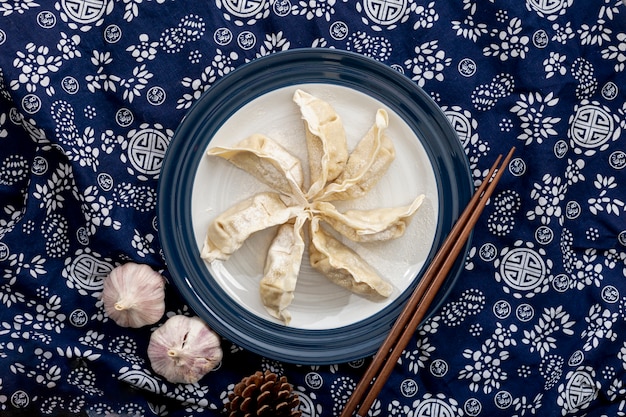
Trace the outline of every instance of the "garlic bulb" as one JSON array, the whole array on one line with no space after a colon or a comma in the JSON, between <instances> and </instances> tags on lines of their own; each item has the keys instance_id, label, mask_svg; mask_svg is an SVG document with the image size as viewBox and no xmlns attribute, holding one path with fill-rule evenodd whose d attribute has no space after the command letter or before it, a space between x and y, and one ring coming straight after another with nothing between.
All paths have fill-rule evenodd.
<instances>
[{"instance_id":1,"label":"garlic bulb","mask_svg":"<svg viewBox=\"0 0 626 417\"><path fill-rule=\"evenodd\" d=\"M152 333L148 349L148 356L154 371L172 383L195 383L202 377L211 370L221 361L223 354L220 344L220 339L200 318L181 315L175 315L170 318L160 327Z\"/></svg>"},{"instance_id":2,"label":"garlic bulb","mask_svg":"<svg viewBox=\"0 0 626 417\"><path fill-rule=\"evenodd\" d=\"M156 323L163 316L165 309L165 293L164 289L165 281L162 275L154 270L148 265L129 262L113 269L104 281L102 296L105 311L109 317L122 327L131 327L136 328Z\"/></svg>"}]
</instances>

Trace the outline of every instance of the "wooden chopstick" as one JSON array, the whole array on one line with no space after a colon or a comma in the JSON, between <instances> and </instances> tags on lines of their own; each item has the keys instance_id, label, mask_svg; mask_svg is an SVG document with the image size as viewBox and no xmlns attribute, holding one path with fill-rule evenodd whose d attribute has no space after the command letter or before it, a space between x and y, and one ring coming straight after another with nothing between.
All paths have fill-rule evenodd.
<instances>
[{"instance_id":1,"label":"wooden chopstick","mask_svg":"<svg viewBox=\"0 0 626 417\"><path fill-rule=\"evenodd\" d=\"M405 307L397 319L389 334L379 349L365 373L353 392L340 417L350 417L360 403L357 417L364 417L386 382L402 352L410 340L426 313L436 294L450 271L491 195L516 149L512 148L500 165L502 155L499 155L483 181L476 191L433 259L408 301Z\"/></svg>"}]
</instances>

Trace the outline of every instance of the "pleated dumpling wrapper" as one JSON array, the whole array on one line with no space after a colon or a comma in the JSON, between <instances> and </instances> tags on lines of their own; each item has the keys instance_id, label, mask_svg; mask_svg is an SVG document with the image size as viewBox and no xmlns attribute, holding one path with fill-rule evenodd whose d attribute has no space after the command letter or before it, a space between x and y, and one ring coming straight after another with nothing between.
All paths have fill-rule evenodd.
<instances>
[{"instance_id":1,"label":"pleated dumpling wrapper","mask_svg":"<svg viewBox=\"0 0 626 417\"><path fill-rule=\"evenodd\" d=\"M371 300L381 300L393 294L393 285L384 279L355 251L323 228L322 222L353 242L378 242L397 238L403 235L410 220L425 199L422 194L406 206L340 211L334 205L333 201L357 199L365 195L379 182L395 158L395 151L392 141L385 133L389 123L388 113L383 108L377 111L372 125L349 154L342 119L330 104L301 90L296 90L293 97L304 121L305 135L302 139L308 153L309 184L306 184L302 162L274 140L261 134L251 135L233 147L215 147L208 150L206 155L221 157L247 172L273 190L260 192L235 204L215 218L209 225L201 255L207 262L226 261L253 233L272 228L277 229L267 252L263 274L259 284L260 297L267 313L286 324L291 322L292 317L288 309L295 297L297 281L307 244L311 266L323 274L333 283ZM303 232L308 221L308 233Z\"/></svg>"},{"instance_id":2,"label":"pleated dumpling wrapper","mask_svg":"<svg viewBox=\"0 0 626 417\"><path fill-rule=\"evenodd\" d=\"M212 221L209 225L201 255L202 258L209 262L216 260L226 260L238 249L242 246L246 239L256 232L285 223L295 216L299 208L286 205L279 194L271 192L262 192L240 202L229 208Z\"/></svg>"},{"instance_id":3,"label":"pleated dumpling wrapper","mask_svg":"<svg viewBox=\"0 0 626 417\"><path fill-rule=\"evenodd\" d=\"M288 325L291 320L291 315L286 308L292 303L305 247L303 228L306 219L303 215L296 218L294 222L290 222L279 226L277 233L269 248L264 269L264 275L260 282L260 293L262 302L266 309L272 316L281 320Z\"/></svg>"},{"instance_id":4,"label":"pleated dumpling wrapper","mask_svg":"<svg viewBox=\"0 0 626 417\"><path fill-rule=\"evenodd\" d=\"M299 107L304 123L310 175L310 186L306 196L314 196L329 182L334 180L344 171L348 156L347 139L341 118L330 104L299 89L293 94L293 100Z\"/></svg>"},{"instance_id":5,"label":"pleated dumpling wrapper","mask_svg":"<svg viewBox=\"0 0 626 417\"><path fill-rule=\"evenodd\" d=\"M324 231L319 224L320 218L314 217L311 221L310 229L311 237L309 251L311 266L322 273L332 282L357 294L374 299L388 297L393 291L392 285L380 277L375 270L354 251Z\"/></svg>"},{"instance_id":6,"label":"pleated dumpling wrapper","mask_svg":"<svg viewBox=\"0 0 626 417\"><path fill-rule=\"evenodd\" d=\"M315 202L313 206L317 215L342 235L356 242L373 242L394 239L403 235L410 220L415 212L419 209L425 198L423 194L417 197L410 205L398 207L384 208L379 208L368 210L348 210L343 213L339 212L330 202Z\"/></svg>"},{"instance_id":7,"label":"pleated dumpling wrapper","mask_svg":"<svg viewBox=\"0 0 626 417\"><path fill-rule=\"evenodd\" d=\"M328 201L339 200L353 200L364 196L379 182L380 178L384 175L395 158L395 149L391 140L385 133L389 123L387 112L383 109L379 109L376 114L374 124L351 152L344 170L334 182L330 183L315 196L316 200Z\"/></svg>"},{"instance_id":8,"label":"pleated dumpling wrapper","mask_svg":"<svg viewBox=\"0 0 626 417\"><path fill-rule=\"evenodd\" d=\"M272 139L264 135L255 134L248 137L232 147L213 147L207 151L207 155L215 155L227 160L236 166L251 174L255 177L269 186L274 190L287 195L302 195L302 191L304 179L301 161Z\"/></svg>"}]
</instances>

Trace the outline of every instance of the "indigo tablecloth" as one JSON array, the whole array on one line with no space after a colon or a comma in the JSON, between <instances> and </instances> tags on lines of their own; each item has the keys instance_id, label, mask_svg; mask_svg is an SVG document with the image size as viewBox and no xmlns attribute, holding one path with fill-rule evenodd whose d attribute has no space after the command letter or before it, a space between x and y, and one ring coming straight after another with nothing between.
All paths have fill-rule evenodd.
<instances>
[{"instance_id":1,"label":"indigo tablecloth","mask_svg":"<svg viewBox=\"0 0 626 417\"><path fill-rule=\"evenodd\" d=\"M626 416L626 211L626 7L618 0L213 0L0 0L0 416L217 416L232 384L257 370L269 369L287 377L301 397L303 416L337 416L370 359L329 366L299 366L262 358L223 340L224 358L221 365L195 385L169 384L152 371L145 353L151 329L123 330L105 316L99 297L104 277L114 266L130 261L148 264L168 275L160 246L156 217L157 187L164 148L187 110L215 82L244 63L269 54L302 47L336 48L363 54L396 69L425 90L446 113L462 141L475 181L480 180L497 155L516 145L517 152L476 229L462 275L445 304L416 332L383 392L370 411L370 416ZM167 290L167 314L193 314L170 284Z\"/></svg>"}]
</instances>

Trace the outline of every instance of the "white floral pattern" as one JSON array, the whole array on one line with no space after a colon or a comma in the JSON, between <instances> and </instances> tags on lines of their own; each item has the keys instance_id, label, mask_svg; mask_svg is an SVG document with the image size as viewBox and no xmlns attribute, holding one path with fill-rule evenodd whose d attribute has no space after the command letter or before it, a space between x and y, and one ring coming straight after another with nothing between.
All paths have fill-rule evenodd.
<instances>
[{"instance_id":1,"label":"white floral pattern","mask_svg":"<svg viewBox=\"0 0 626 417\"><path fill-rule=\"evenodd\" d=\"M223 339L224 361L196 385L170 384L152 371L145 350L151 329L120 329L106 316L100 298L104 277L116 266L129 261L145 263L169 276L159 241L157 195L160 170L167 147L186 111L222 78L253 59L307 46L348 50L387 64L425 90L441 108L462 142L473 183L478 187L496 155L516 145L517 151L477 225L457 284L425 320L401 356L382 394L367 415L400 417L509 415L514 416L555 415L626 416L626 284L626 202L621 191L626 181L626 155L621 144L626 130L626 5L620 0L601 0L581 5L571 0L507 2L423 0L219 0L203 3L184 0L58 0L48 3L30 0L0 0L0 312L0 415L155 415L173 417L217 416L235 382L255 371L268 369L287 376L300 396L304 417L338 416L371 358L339 365L295 365L259 357ZM193 313L168 280L167 316Z\"/></svg>"}]
</instances>

